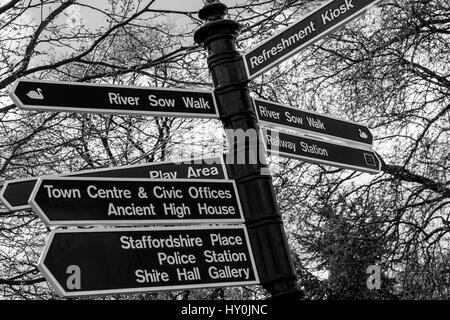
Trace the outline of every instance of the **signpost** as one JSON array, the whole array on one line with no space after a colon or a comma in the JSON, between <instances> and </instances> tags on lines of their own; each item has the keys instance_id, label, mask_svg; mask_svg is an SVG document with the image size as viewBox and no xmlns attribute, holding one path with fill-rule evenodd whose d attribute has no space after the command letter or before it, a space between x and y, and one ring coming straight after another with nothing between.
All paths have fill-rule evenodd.
<instances>
[{"instance_id":1,"label":"signpost","mask_svg":"<svg viewBox=\"0 0 450 320\"><path fill-rule=\"evenodd\" d=\"M79 112L108 114L158 116L166 116L196 118L219 118L214 95L211 91L158 88L129 86L107 85L71 82L18 79L15 83L10 93L11 98L19 108L26 110L69 112Z\"/></svg>"},{"instance_id":2,"label":"signpost","mask_svg":"<svg viewBox=\"0 0 450 320\"><path fill-rule=\"evenodd\" d=\"M331 32L358 16L371 6L382 0L334 0L326 3L306 16L302 18L296 23L263 42L260 45L244 55L244 60L248 78L252 78L267 71Z\"/></svg>"},{"instance_id":3,"label":"signpost","mask_svg":"<svg viewBox=\"0 0 450 320\"><path fill-rule=\"evenodd\" d=\"M373 143L373 137L369 129L365 126L360 125L356 123L342 120L327 116L322 115L312 112L300 110L296 108L286 106L270 101L258 99L253 99L256 113L259 123L273 127L280 127L300 132L304 134L315 136L342 140L348 143L361 145L365 147L370 147Z\"/></svg>"},{"instance_id":4,"label":"signpost","mask_svg":"<svg viewBox=\"0 0 450 320\"><path fill-rule=\"evenodd\" d=\"M156 179L152 180L144 179L81 177L45 177L39 179L30 197L29 203L34 212L42 219L47 226L58 225L137 225L160 224L225 223L232 223L243 222L242 210L234 180L212 180L180 179L172 180Z\"/></svg>"},{"instance_id":5,"label":"signpost","mask_svg":"<svg viewBox=\"0 0 450 320\"><path fill-rule=\"evenodd\" d=\"M227 179L227 173L224 162L223 157L217 157L213 158L197 158L174 161L169 161L141 164L103 169L87 170L60 175L62 176L101 177L123 178L176 179L194 178L195 179ZM14 211L31 209L28 203L28 200L36 184L38 178L26 178L21 179L6 181L0 193L0 199L10 211Z\"/></svg>"},{"instance_id":6,"label":"signpost","mask_svg":"<svg viewBox=\"0 0 450 320\"><path fill-rule=\"evenodd\" d=\"M376 153L371 150L335 144L311 138L302 137L282 132L267 130L262 130L262 134L265 141L265 145L269 153L295 159L305 160L305 161L333 166L375 174L379 173L381 169L381 163Z\"/></svg>"},{"instance_id":7,"label":"signpost","mask_svg":"<svg viewBox=\"0 0 450 320\"><path fill-rule=\"evenodd\" d=\"M250 285L259 283L246 228L240 224L239 226L229 226L145 228L125 228L103 229L97 228L81 230L55 230L51 233L39 262L38 267L58 294L65 297L112 294L134 293L167 290L179 290L212 287Z\"/></svg>"}]
</instances>

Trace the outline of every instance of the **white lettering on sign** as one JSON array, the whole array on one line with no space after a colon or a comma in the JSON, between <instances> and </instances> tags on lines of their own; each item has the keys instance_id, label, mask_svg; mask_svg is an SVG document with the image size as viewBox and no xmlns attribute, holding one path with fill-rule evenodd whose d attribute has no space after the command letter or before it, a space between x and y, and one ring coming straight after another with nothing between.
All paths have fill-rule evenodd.
<instances>
[{"instance_id":1,"label":"white lettering on sign","mask_svg":"<svg viewBox=\"0 0 450 320\"><path fill-rule=\"evenodd\" d=\"M203 98L200 98L197 100L192 97L182 97L182 99L184 103L186 108L203 109L211 109L211 107L209 105L209 101L207 101Z\"/></svg>"},{"instance_id":2,"label":"white lettering on sign","mask_svg":"<svg viewBox=\"0 0 450 320\"><path fill-rule=\"evenodd\" d=\"M283 147L294 151L295 153L296 149L296 144L293 142L282 140L278 137L273 137L269 135L268 134L267 139L269 145L275 145L273 146Z\"/></svg>"},{"instance_id":3,"label":"white lettering on sign","mask_svg":"<svg viewBox=\"0 0 450 320\"><path fill-rule=\"evenodd\" d=\"M178 217L179 218L184 218L184 216L189 215L191 215L191 211L190 208L183 203L182 202L181 206L177 206L173 203L168 203L170 204L163 203L164 214L167 216L168 215L174 215Z\"/></svg>"},{"instance_id":4,"label":"white lettering on sign","mask_svg":"<svg viewBox=\"0 0 450 320\"><path fill-rule=\"evenodd\" d=\"M156 215L155 210L154 212L155 208L153 204L151 204L148 206L137 206L133 203L129 206L116 206L112 203L109 203L108 208L108 216L112 215L119 216L149 216Z\"/></svg>"},{"instance_id":5,"label":"white lettering on sign","mask_svg":"<svg viewBox=\"0 0 450 320\"><path fill-rule=\"evenodd\" d=\"M270 118L279 120L280 118L280 113L272 110L269 110L265 107L260 105L259 108L260 113L264 116Z\"/></svg>"},{"instance_id":6,"label":"white lettering on sign","mask_svg":"<svg viewBox=\"0 0 450 320\"><path fill-rule=\"evenodd\" d=\"M194 267L191 269L187 268L183 268L179 269L179 268L176 269L177 273L178 280L181 281L188 281L199 280L201 279L200 272L198 267Z\"/></svg>"},{"instance_id":7,"label":"white lettering on sign","mask_svg":"<svg viewBox=\"0 0 450 320\"><path fill-rule=\"evenodd\" d=\"M161 265L168 264L166 265L195 264L196 262L196 257L192 254L181 254L181 253L177 251L172 254L168 254L164 252L158 252L157 255L159 264Z\"/></svg>"},{"instance_id":8,"label":"white lettering on sign","mask_svg":"<svg viewBox=\"0 0 450 320\"><path fill-rule=\"evenodd\" d=\"M169 107L171 108L175 107L175 99L171 99L159 98L158 99L156 95L149 95L148 98L150 102L150 106L155 107Z\"/></svg>"},{"instance_id":9,"label":"white lettering on sign","mask_svg":"<svg viewBox=\"0 0 450 320\"><path fill-rule=\"evenodd\" d=\"M234 215L236 212L234 207L232 206L218 206L208 205L205 203L198 203L199 214L202 215Z\"/></svg>"},{"instance_id":10,"label":"white lettering on sign","mask_svg":"<svg viewBox=\"0 0 450 320\"><path fill-rule=\"evenodd\" d=\"M67 199L74 198L81 198L81 193L79 189L62 189L54 188L53 185L44 185L44 187L47 191L47 194L49 199L54 198L58 199L59 198L69 198Z\"/></svg>"},{"instance_id":11,"label":"white lettering on sign","mask_svg":"<svg viewBox=\"0 0 450 320\"><path fill-rule=\"evenodd\" d=\"M231 252L231 250L224 250L221 252L217 252L213 250L205 250L204 252L205 262L209 263L218 262L236 262L247 261L247 257L245 253L243 252Z\"/></svg>"},{"instance_id":12,"label":"white lettering on sign","mask_svg":"<svg viewBox=\"0 0 450 320\"><path fill-rule=\"evenodd\" d=\"M153 193L156 198L161 199L182 199L183 195L182 190L178 189L174 189L176 188L174 187L167 189L164 187L159 186L155 186L153 189Z\"/></svg>"},{"instance_id":13,"label":"white lettering on sign","mask_svg":"<svg viewBox=\"0 0 450 320\"><path fill-rule=\"evenodd\" d=\"M139 97L126 97L122 96L118 93L108 93L109 102L110 104L119 105L138 105L139 101Z\"/></svg>"},{"instance_id":14,"label":"white lettering on sign","mask_svg":"<svg viewBox=\"0 0 450 320\"><path fill-rule=\"evenodd\" d=\"M220 234L215 233L211 233L210 236L211 243L214 247L216 245L223 246L227 246L242 245L243 241L241 237L239 236L224 236Z\"/></svg>"},{"instance_id":15,"label":"white lettering on sign","mask_svg":"<svg viewBox=\"0 0 450 320\"><path fill-rule=\"evenodd\" d=\"M176 179L177 175L177 172L165 172L161 170L152 170L150 171L149 172L150 178L157 179L155 178L170 179Z\"/></svg>"},{"instance_id":16,"label":"white lettering on sign","mask_svg":"<svg viewBox=\"0 0 450 320\"><path fill-rule=\"evenodd\" d=\"M215 176L219 174L217 167L207 168L200 168L195 170L194 168L190 167L188 169L188 178L194 178L204 176Z\"/></svg>"},{"instance_id":17,"label":"white lettering on sign","mask_svg":"<svg viewBox=\"0 0 450 320\"><path fill-rule=\"evenodd\" d=\"M314 128L326 131L326 129L323 122L319 119L315 119L308 117L306 117L309 126Z\"/></svg>"},{"instance_id":18,"label":"white lettering on sign","mask_svg":"<svg viewBox=\"0 0 450 320\"><path fill-rule=\"evenodd\" d=\"M287 111L285 112L285 116L288 122L291 123L303 125L303 118L298 116L292 115Z\"/></svg>"},{"instance_id":19,"label":"white lettering on sign","mask_svg":"<svg viewBox=\"0 0 450 320\"><path fill-rule=\"evenodd\" d=\"M165 238L153 238L149 235L145 235L140 238L135 239L134 237L130 236L122 236L120 239L122 249L141 249L164 248L194 247L196 246L200 247L204 244L200 237L191 237L188 235L180 235L175 237L171 235Z\"/></svg>"},{"instance_id":20,"label":"white lettering on sign","mask_svg":"<svg viewBox=\"0 0 450 320\"><path fill-rule=\"evenodd\" d=\"M100 189L93 185L89 185L87 188L87 193L89 197L95 199L95 198L106 199L120 199L124 198L128 199L132 198L131 191L127 189L117 189L114 185L112 189Z\"/></svg>"},{"instance_id":21,"label":"white lettering on sign","mask_svg":"<svg viewBox=\"0 0 450 320\"><path fill-rule=\"evenodd\" d=\"M210 187L197 187L191 186L188 190L190 196L194 199L231 199L232 195L230 190L213 190L212 191Z\"/></svg>"},{"instance_id":22,"label":"white lettering on sign","mask_svg":"<svg viewBox=\"0 0 450 320\"><path fill-rule=\"evenodd\" d=\"M352 5L352 0L345 0L345 4L342 5L338 8L334 9L330 9L323 14L321 15L323 24L326 25L327 23L331 22L337 18L341 15L344 14L354 7L353 3Z\"/></svg>"},{"instance_id":23,"label":"white lettering on sign","mask_svg":"<svg viewBox=\"0 0 450 320\"><path fill-rule=\"evenodd\" d=\"M282 38L280 43L274 46L269 50L264 49L261 55L252 56L250 59L250 63L252 68L259 65L264 63L264 62L280 53L286 49L307 36L312 34L316 29L314 22L310 20L310 24L293 35L287 39Z\"/></svg>"},{"instance_id":24,"label":"white lettering on sign","mask_svg":"<svg viewBox=\"0 0 450 320\"><path fill-rule=\"evenodd\" d=\"M160 272L156 269L152 269L149 271L146 269L139 269L135 271L136 281L136 282L141 283L165 282L169 281L169 276L167 272Z\"/></svg>"},{"instance_id":25,"label":"white lettering on sign","mask_svg":"<svg viewBox=\"0 0 450 320\"><path fill-rule=\"evenodd\" d=\"M249 268L233 268L227 265L222 268L220 268L213 266L209 267L208 272L209 276L213 279L219 279L240 278L249 279L249 277L250 273Z\"/></svg>"},{"instance_id":26,"label":"white lettering on sign","mask_svg":"<svg viewBox=\"0 0 450 320\"><path fill-rule=\"evenodd\" d=\"M306 142L302 141L300 144L303 152L319 155L328 157L329 156L327 150L323 148L318 147L316 144L310 145Z\"/></svg>"}]
</instances>

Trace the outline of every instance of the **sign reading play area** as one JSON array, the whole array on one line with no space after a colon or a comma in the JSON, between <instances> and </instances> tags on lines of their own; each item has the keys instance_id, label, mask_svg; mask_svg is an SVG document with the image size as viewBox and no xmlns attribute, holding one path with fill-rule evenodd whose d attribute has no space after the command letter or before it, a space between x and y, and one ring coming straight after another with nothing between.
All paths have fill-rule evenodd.
<instances>
[{"instance_id":1,"label":"sign reading play area","mask_svg":"<svg viewBox=\"0 0 450 320\"><path fill-rule=\"evenodd\" d=\"M332 138L342 140L350 143L371 146L373 142L373 136L368 128L359 124L330 117L286 106L270 101L258 99L253 99L256 114L259 122L265 125L275 127L282 127L315 136Z\"/></svg>"},{"instance_id":2,"label":"sign reading play area","mask_svg":"<svg viewBox=\"0 0 450 320\"><path fill-rule=\"evenodd\" d=\"M223 158L221 157L213 158L197 158L174 161L167 161L116 167L104 169L97 169L80 171L71 173L63 174L60 176L102 177L125 178L175 179L227 179L227 173ZM0 199L8 209L14 211L31 209L28 203L29 198L36 184L38 178L26 178L21 179L6 181L0 193Z\"/></svg>"},{"instance_id":3,"label":"sign reading play area","mask_svg":"<svg viewBox=\"0 0 450 320\"><path fill-rule=\"evenodd\" d=\"M46 225L123 225L201 223L234 223L243 221L242 211L234 180L206 180L184 179L168 180L158 179L152 180L144 179L69 177L45 177L39 179L30 197L29 203L34 212L40 216Z\"/></svg>"},{"instance_id":4,"label":"sign reading play area","mask_svg":"<svg viewBox=\"0 0 450 320\"><path fill-rule=\"evenodd\" d=\"M38 267L58 294L65 297L104 294L135 293L149 291L172 290L181 290L194 288L249 285L259 283L254 261L245 227L241 226L203 227L130 228L70 230L57 229L51 233L39 262Z\"/></svg>"},{"instance_id":5,"label":"sign reading play area","mask_svg":"<svg viewBox=\"0 0 450 320\"><path fill-rule=\"evenodd\" d=\"M376 174L380 172L381 168L381 164L376 154L372 150L356 148L338 144L330 143L320 140L298 136L282 132L267 130L262 130L264 140L268 152L272 154L284 156L290 158L304 160L310 162L317 163Z\"/></svg>"},{"instance_id":6,"label":"sign reading play area","mask_svg":"<svg viewBox=\"0 0 450 320\"><path fill-rule=\"evenodd\" d=\"M293 25L268 39L252 50L244 55L244 60L248 77L252 78L266 71L290 57L305 47L341 26L359 15L370 6L375 4L381 0L335 0L327 3L317 9Z\"/></svg>"},{"instance_id":7,"label":"sign reading play area","mask_svg":"<svg viewBox=\"0 0 450 320\"><path fill-rule=\"evenodd\" d=\"M34 80L21 79L16 81L11 91L10 96L19 108L27 110L38 110L68 112L76 112L120 114L157 116L167 116L201 118L218 118L218 113L213 92L208 91L160 88L95 84L71 82Z\"/></svg>"}]
</instances>

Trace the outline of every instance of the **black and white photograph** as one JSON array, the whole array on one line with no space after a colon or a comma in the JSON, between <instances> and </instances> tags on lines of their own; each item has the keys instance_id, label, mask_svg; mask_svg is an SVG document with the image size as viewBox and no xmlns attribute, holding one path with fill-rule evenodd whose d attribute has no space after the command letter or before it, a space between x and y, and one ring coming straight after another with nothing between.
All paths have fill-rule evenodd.
<instances>
[{"instance_id":1,"label":"black and white photograph","mask_svg":"<svg viewBox=\"0 0 450 320\"><path fill-rule=\"evenodd\" d=\"M151 319L281 319L279 312L299 312L304 308L322 313L327 306L354 303L374 307L381 303L450 300L450 1L444 0L0 0L0 302L25 311L26 301L73 309L92 303L124 312L124 303L154 310Z\"/></svg>"}]
</instances>

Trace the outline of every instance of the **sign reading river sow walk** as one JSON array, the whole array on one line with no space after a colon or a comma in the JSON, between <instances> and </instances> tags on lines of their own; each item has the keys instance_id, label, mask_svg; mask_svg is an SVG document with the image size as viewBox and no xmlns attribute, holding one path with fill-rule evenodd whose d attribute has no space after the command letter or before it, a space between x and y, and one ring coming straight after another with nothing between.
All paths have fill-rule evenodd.
<instances>
[{"instance_id":1,"label":"sign reading river sow walk","mask_svg":"<svg viewBox=\"0 0 450 320\"><path fill-rule=\"evenodd\" d=\"M69 230L55 230L51 233L39 262L38 267L59 295L68 297L107 294L135 293L153 291L228 286L250 285L259 283L246 229L242 226L198 226L196 227L133 228Z\"/></svg>"},{"instance_id":2,"label":"sign reading river sow walk","mask_svg":"<svg viewBox=\"0 0 450 320\"><path fill-rule=\"evenodd\" d=\"M213 92L208 91L130 86L107 85L71 82L56 82L40 80L30 80L18 79L11 90L10 96L18 107L25 110L98 113L106 114L160 116L168 116L194 118L218 118L218 112Z\"/></svg>"},{"instance_id":3,"label":"sign reading river sow walk","mask_svg":"<svg viewBox=\"0 0 450 320\"><path fill-rule=\"evenodd\" d=\"M284 282L279 286L268 286L271 293L281 296L274 288L292 289L283 280L294 274L284 241L284 230L273 219L279 215L270 181L245 168L235 180L230 180L222 157L178 162L165 162L83 171L56 176L15 180L5 183L0 193L0 198L10 210L34 210L47 226L110 226L106 228L52 230L37 266L60 296L80 296L257 284L261 283ZM141 87L18 79L9 94L18 107L25 110L219 119L225 119L231 104L241 113L239 120L229 119L234 129L245 129L254 120L245 103L252 98L240 88L251 79L265 72L360 14L381 0L335 0L326 3L293 25L265 41L243 56L247 78L235 83L230 74L238 74L242 61L229 57L240 54L228 49L223 65L217 63L210 71L216 79L215 91ZM259 125L289 130L296 134L262 129L267 151L281 156L378 174L382 162L372 149L373 137L367 126L297 109L261 99L252 99ZM230 21L223 19L227 6L211 1L198 13L202 20L221 18L200 28L193 38L207 47L208 43L224 41L218 47L227 48L235 39ZM259 199L267 214L259 215L258 207L251 203L240 203L238 188L242 199ZM239 179L251 175L261 188L245 188L248 179ZM193 226L166 227L177 224L197 224ZM135 225L159 225L157 229ZM226 85L228 90L216 90ZM250 243L255 251L255 263ZM111 228L118 225L128 228Z\"/></svg>"}]
</instances>

